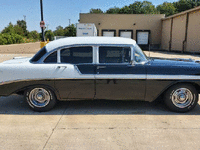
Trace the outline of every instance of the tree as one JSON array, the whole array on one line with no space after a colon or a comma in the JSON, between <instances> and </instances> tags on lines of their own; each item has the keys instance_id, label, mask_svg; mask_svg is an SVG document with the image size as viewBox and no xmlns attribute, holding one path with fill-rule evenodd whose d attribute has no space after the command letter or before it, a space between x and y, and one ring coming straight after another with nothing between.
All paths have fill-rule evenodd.
<instances>
[{"instance_id":1,"label":"tree","mask_svg":"<svg viewBox=\"0 0 200 150\"><path fill-rule=\"evenodd\" d=\"M18 34L19 35L24 36L24 32L22 28L18 25L15 25L14 28L14 33Z\"/></svg>"},{"instance_id":2,"label":"tree","mask_svg":"<svg viewBox=\"0 0 200 150\"><path fill-rule=\"evenodd\" d=\"M45 33L45 38L50 40L51 42L54 38L54 34L53 31L49 30L46 30Z\"/></svg>"},{"instance_id":3,"label":"tree","mask_svg":"<svg viewBox=\"0 0 200 150\"><path fill-rule=\"evenodd\" d=\"M200 6L200 0L179 0L178 2L174 2L173 4L174 6L177 10L177 12L180 12L188 10L198 6Z\"/></svg>"},{"instance_id":4,"label":"tree","mask_svg":"<svg viewBox=\"0 0 200 150\"><path fill-rule=\"evenodd\" d=\"M90 9L90 13L95 14L100 14L104 12L99 8L95 9L91 8L93 9Z\"/></svg>"},{"instance_id":5,"label":"tree","mask_svg":"<svg viewBox=\"0 0 200 150\"><path fill-rule=\"evenodd\" d=\"M18 26L22 28L24 35L25 36L27 36L27 26L25 21L23 20L18 20L17 23Z\"/></svg>"},{"instance_id":6,"label":"tree","mask_svg":"<svg viewBox=\"0 0 200 150\"><path fill-rule=\"evenodd\" d=\"M147 1L143 1L142 3L141 12L143 14L158 14L159 13L155 7L152 3L152 2Z\"/></svg>"},{"instance_id":7,"label":"tree","mask_svg":"<svg viewBox=\"0 0 200 150\"><path fill-rule=\"evenodd\" d=\"M31 39L39 40L39 33L35 30L33 31L32 31L28 33L28 38L33 38Z\"/></svg>"},{"instance_id":8,"label":"tree","mask_svg":"<svg viewBox=\"0 0 200 150\"><path fill-rule=\"evenodd\" d=\"M62 26L60 26L56 27L56 30L54 31L54 35L57 36L64 36L65 32L64 34L64 30Z\"/></svg>"},{"instance_id":9,"label":"tree","mask_svg":"<svg viewBox=\"0 0 200 150\"><path fill-rule=\"evenodd\" d=\"M12 23L10 22L8 26L3 29L1 33L14 33L14 27Z\"/></svg>"},{"instance_id":10,"label":"tree","mask_svg":"<svg viewBox=\"0 0 200 150\"><path fill-rule=\"evenodd\" d=\"M130 6L124 6L124 7L120 9L119 13L122 14L155 14L159 13L155 7L152 3L148 1L145 1L141 2L138 1L134 2L135 3L128 5Z\"/></svg>"},{"instance_id":11,"label":"tree","mask_svg":"<svg viewBox=\"0 0 200 150\"><path fill-rule=\"evenodd\" d=\"M173 4L168 2L164 2L163 4L157 6L157 10L162 14L166 14L164 15L168 16L172 15L176 13L176 9Z\"/></svg>"},{"instance_id":12,"label":"tree","mask_svg":"<svg viewBox=\"0 0 200 150\"><path fill-rule=\"evenodd\" d=\"M65 36L70 36L68 37L75 36L76 36L76 28L74 24L70 24L72 25L68 26L64 29L65 33Z\"/></svg>"},{"instance_id":13,"label":"tree","mask_svg":"<svg viewBox=\"0 0 200 150\"><path fill-rule=\"evenodd\" d=\"M108 14L118 14L120 12L120 8L116 7L112 8L110 8L105 12Z\"/></svg>"},{"instance_id":14,"label":"tree","mask_svg":"<svg viewBox=\"0 0 200 150\"><path fill-rule=\"evenodd\" d=\"M142 9L141 9L143 5L142 2L137 1L135 2L134 3L129 5L129 8L130 14L141 14L142 13Z\"/></svg>"}]
</instances>

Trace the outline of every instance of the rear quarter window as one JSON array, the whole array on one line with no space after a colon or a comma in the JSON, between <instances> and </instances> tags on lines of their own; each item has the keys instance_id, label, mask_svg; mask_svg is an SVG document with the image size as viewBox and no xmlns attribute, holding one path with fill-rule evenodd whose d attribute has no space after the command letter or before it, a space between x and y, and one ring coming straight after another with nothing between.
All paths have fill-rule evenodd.
<instances>
[{"instance_id":1,"label":"rear quarter window","mask_svg":"<svg viewBox=\"0 0 200 150\"><path fill-rule=\"evenodd\" d=\"M37 62L39 60L47 53L46 48L47 47L44 47L36 53L30 61L33 62Z\"/></svg>"},{"instance_id":2,"label":"rear quarter window","mask_svg":"<svg viewBox=\"0 0 200 150\"><path fill-rule=\"evenodd\" d=\"M47 57L44 61L44 63L57 63L57 51L54 52L48 56Z\"/></svg>"}]
</instances>

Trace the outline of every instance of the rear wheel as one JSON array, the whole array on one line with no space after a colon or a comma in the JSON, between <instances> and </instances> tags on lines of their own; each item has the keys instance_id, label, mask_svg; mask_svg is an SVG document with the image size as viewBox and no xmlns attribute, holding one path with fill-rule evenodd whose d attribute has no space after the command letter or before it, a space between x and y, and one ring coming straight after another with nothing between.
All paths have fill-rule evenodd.
<instances>
[{"instance_id":1,"label":"rear wheel","mask_svg":"<svg viewBox=\"0 0 200 150\"><path fill-rule=\"evenodd\" d=\"M167 107L171 110L177 112L187 112L191 110L197 105L198 99L198 94L196 90L193 85L187 84L179 84L174 86L173 86L167 90L167 91L164 96L164 100Z\"/></svg>"},{"instance_id":2,"label":"rear wheel","mask_svg":"<svg viewBox=\"0 0 200 150\"><path fill-rule=\"evenodd\" d=\"M35 111L44 112L42 111L47 111L51 109L55 106L56 102L57 101L55 96L53 92L49 89L45 87L33 87L35 88L31 88L25 91L25 98L30 107Z\"/></svg>"}]
</instances>

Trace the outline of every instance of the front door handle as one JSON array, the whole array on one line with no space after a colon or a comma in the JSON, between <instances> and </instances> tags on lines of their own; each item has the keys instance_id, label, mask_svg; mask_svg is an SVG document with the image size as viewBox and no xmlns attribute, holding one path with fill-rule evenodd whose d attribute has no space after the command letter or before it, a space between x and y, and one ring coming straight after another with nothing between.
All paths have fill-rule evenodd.
<instances>
[{"instance_id":1,"label":"front door handle","mask_svg":"<svg viewBox=\"0 0 200 150\"><path fill-rule=\"evenodd\" d=\"M58 66L59 70L61 68L67 68L67 66Z\"/></svg>"},{"instance_id":2,"label":"front door handle","mask_svg":"<svg viewBox=\"0 0 200 150\"><path fill-rule=\"evenodd\" d=\"M102 69L106 68L106 66L97 66L97 69Z\"/></svg>"}]
</instances>

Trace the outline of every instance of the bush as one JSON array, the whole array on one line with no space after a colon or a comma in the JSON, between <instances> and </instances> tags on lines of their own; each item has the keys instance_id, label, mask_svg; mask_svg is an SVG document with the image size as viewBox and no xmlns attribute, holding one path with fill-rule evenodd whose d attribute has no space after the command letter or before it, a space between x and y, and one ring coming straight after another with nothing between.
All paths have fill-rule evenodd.
<instances>
[{"instance_id":1,"label":"bush","mask_svg":"<svg viewBox=\"0 0 200 150\"><path fill-rule=\"evenodd\" d=\"M0 34L0 45L6 45L7 44L7 40L4 38L2 34Z\"/></svg>"},{"instance_id":2,"label":"bush","mask_svg":"<svg viewBox=\"0 0 200 150\"><path fill-rule=\"evenodd\" d=\"M12 33L10 34L0 34L0 45L12 44L19 43L23 43L24 41L22 36L17 34Z\"/></svg>"}]
</instances>

